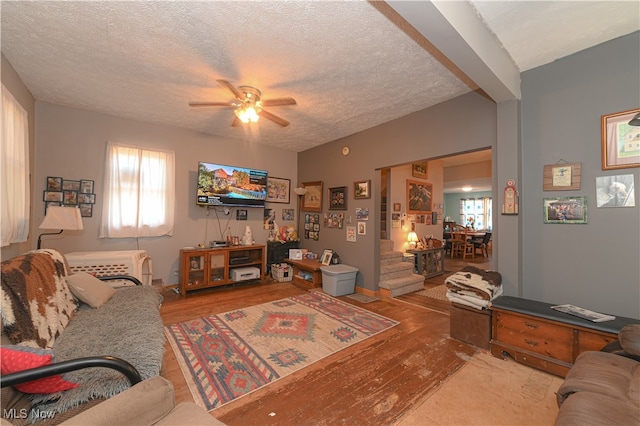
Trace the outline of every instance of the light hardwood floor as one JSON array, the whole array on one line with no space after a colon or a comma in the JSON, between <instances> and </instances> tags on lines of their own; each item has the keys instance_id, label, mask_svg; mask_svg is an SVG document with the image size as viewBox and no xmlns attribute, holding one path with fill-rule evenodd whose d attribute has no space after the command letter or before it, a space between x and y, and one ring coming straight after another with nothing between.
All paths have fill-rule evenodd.
<instances>
[{"instance_id":1,"label":"light hardwood floor","mask_svg":"<svg viewBox=\"0 0 640 426\"><path fill-rule=\"evenodd\" d=\"M398 326L330 356L306 368L215 410L210 414L229 425L386 425L399 424L403 425L424 424L447 424L440 422L460 409L453 408L450 414L440 409L437 395L452 391L445 384L461 370L479 355L490 356L484 351L449 337L449 321L448 304L421 296L414 300L409 296L391 300L382 300L364 304L343 296L339 299L399 321ZM267 282L256 284L242 284L229 288L204 290L180 296L167 289L163 291L165 297L161 312L165 325L279 299L306 292L290 283ZM177 402L193 400L172 350L167 343L164 376L174 383ZM448 273L455 272L468 263L491 270L491 259L479 259L469 262L447 259L445 263L446 274L426 281L425 288L442 284ZM474 424L482 424L482 413L474 414L468 411L468 418L480 420ZM434 418L433 407L439 408L439 414ZM432 412L429 418L424 416L425 409ZM552 418L554 414L552 406L549 412L547 417ZM501 396L505 401L512 396L507 394ZM524 406L520 411L529 412L529 407ZM464 382L452 386L467 387Z\"/></svg>"},{"instance_id":2,"label":"light hardwood floor","mask_svg":"<svg viewBox=\"0 0 640 426\"><path fill-rule=\"evenodd\" d=\"M449 317L443 313L397 300L383 300L363 304L343 296L339 299L399 321L400 325L330 356L306 368L213 411L212 415L230 425L259 425L343 424L350 425L393 424L469 359L479 349L449 338ZM166 291L161 313L165 325L279 299L308 291L287 283L244 284L231 289L205 290L182 297ZM177 402L193 400L171 348L167 343L165 359L165 376L174 383Z\"/></svg>"}]
</instances>

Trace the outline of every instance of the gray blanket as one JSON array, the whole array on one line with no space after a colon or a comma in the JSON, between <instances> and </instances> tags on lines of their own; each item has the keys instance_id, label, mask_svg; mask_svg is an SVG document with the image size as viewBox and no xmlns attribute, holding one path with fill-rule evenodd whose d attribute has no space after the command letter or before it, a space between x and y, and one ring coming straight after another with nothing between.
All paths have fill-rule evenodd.
<instances>
[{"instance_id":1,"label":"gray blanket","mask_svg":"<svg viewBox=\"0 0 640 426\"><path fill-rule=\"evenodd\" d=\"M57 338L53 347L55 362L64 361L82 357L107 355L121 358L131 363L139 372L143 379L159 375L164 353L165 339L162 320L158 308L162 300L161 296L154 288L147 286L119 288L110 301L97 309L90 308L85 305L79 310L61 335ZM90 368L64 374L65 379L81 384L77 388L49 395L35 395L32 400L39 410L61 412L94 398L109 398L130 387L128 380L121 373L105 368Z\"/></svg>"}]
</instances>

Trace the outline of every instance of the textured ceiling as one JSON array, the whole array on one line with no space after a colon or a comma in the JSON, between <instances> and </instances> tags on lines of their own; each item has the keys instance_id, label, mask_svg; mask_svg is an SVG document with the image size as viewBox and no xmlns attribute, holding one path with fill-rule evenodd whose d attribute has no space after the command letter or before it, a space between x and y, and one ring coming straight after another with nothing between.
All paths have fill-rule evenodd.
<instances>
[{"instance_id":1,"label":"textured ceiling","mask_svg":"<svg viewBox=\"0 0 640 426\"><path fill-rule=\"evenodd\" d=\"M36 99L142 121L174 125L228 138L237 138L299 152L440 103L473 90L426 51L373 5L363 1L267 1L263 2L179 1L101 1L87 2L1 1L1 49ZM471 4L521 71L528 69L639 29L638 2L473 2ZM269 111L291 122L285 129L265 119L248 128L232 128L233 111L226 107L191 109L188 101L232 101L231 94L215 82L223 78L237 86L248 85L260 88L264 99L291 96L298 102L295 106L269 107Z\"/></svg>"}]
</instances>

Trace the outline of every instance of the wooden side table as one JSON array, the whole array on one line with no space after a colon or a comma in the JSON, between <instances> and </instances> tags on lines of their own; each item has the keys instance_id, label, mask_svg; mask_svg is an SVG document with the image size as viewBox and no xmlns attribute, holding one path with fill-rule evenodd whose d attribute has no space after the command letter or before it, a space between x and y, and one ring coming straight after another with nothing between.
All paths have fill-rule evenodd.
<instances>
[{"instance_id":1,"label":"wooden side table","mask_svg":"<svg viewBox=\"0 0 640 426\"><path fill-rule=\"evenodd\" d=\"M311 288L322 287L322 274L320 268L323 266L321 262L317 260L304 259L300 260L293 260L288 258L283 261L293 266L293 283L297 284L306 288Z\"/></svg>"},{"instance_id":2,"label":"wooden side table","mask_svg":"<svg viewBox=\"0 0 640 426\"><path fill-rule=\"evenodd\" d=\"M407 252L415 255L415 262L416 272L428 278L443 274L444 272L444 247L433 247L435 248L421 249L417 249L407 250Z\"/></svg>"}]
</instances>

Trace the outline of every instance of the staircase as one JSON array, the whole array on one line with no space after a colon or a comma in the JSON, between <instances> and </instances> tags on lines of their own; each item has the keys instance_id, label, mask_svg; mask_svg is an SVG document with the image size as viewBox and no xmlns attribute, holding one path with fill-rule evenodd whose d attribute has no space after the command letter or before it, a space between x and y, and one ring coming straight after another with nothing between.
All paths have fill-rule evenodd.
<instances>
[{"instance_id":1,"label":"staircase","mask_svg":"<svg viewBox=\"0 0 640 426\"><path fill-rule=\"evenodd\" d=\"M383 296L394 297L404 294L424 289L424 276L414 273L414 264L407 262L403 262L403 253L400 251L394 251L394 242L391 240L382 239L380 243L380 279L379 286Z\"/></svg>"}]
</instances>

